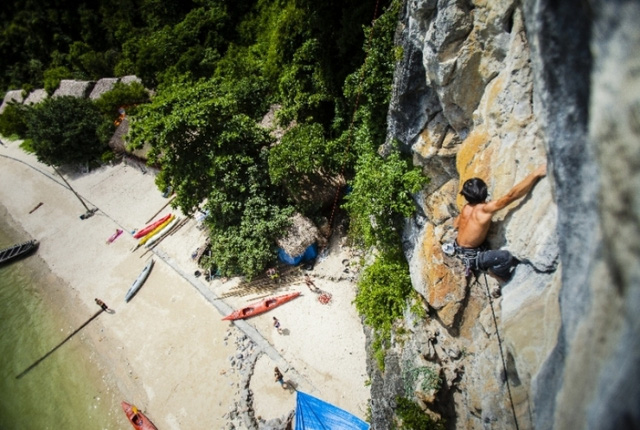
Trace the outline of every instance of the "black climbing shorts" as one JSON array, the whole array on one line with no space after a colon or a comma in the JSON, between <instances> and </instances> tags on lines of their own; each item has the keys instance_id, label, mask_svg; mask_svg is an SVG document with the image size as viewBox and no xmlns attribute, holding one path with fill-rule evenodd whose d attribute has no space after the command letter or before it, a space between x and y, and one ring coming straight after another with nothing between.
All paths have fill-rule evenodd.
<instances>
[{"instance_id":1,"label":"black climbing shorts","mask_svg":"<svg viewBox=\"0 0 640 430\"><path fill-rule=\"evenodd\" d=\"M487 250L479 253L477 257L477 265L479 269L484 271L489 270L495 275L504 280L508 280L512 277L513 269L518 263L518 260L512 256L510 252L505 250Z\"/></svg>"}]
</instances>

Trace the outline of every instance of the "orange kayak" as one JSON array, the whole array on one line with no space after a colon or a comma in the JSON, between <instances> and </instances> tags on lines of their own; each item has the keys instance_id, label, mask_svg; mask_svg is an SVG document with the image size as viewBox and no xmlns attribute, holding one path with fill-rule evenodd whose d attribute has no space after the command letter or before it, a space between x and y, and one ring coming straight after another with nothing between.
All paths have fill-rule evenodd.
<instances>
[{"instance_id":1,"label":"orange kayak","mask_svg":"<svg viewBox=\"0 0 640 430\"><path fill-rule=\"evenodd\" d=\"M124 401L120 403L127 417L131 423L134 428L138 430L157 430L157 427L141 412L134 406Z\"/></svg>"},{"instance_id":2,"label":"orange kayak","mask_svg":"<svg viewBox=\"0 0 640 430\"><path fill-rule=\"evenodd\" d=\"M144 236L153 230L171 217L171 214L168 214L160 219L146 226L140 230L135 233L133 237L137 239L140 238Z\"/></svg>"},{"instance_id":3,"label":"orange kayak","mask_svg":"<svg viewBox=\"0 0 640 430\"><path fill-rule=\"evenodd\" d=\"M232 320L243 319L258 315L270 310L294 299L300 295L300 291L288 294L269 298L257 303L249 305L241 309L235 311L221 319L224 320Z\"/></svg>"}]
</instances>

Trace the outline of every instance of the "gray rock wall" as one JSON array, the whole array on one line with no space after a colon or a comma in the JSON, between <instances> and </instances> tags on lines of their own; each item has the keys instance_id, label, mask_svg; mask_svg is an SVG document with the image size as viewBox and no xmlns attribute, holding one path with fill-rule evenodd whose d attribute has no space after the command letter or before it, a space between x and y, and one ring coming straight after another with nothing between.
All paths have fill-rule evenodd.
<instances>
[{"instance_id":1,"label":"gray rock wall","mask_svg":"<svg viewBox=\"0 0 640 430\"><path fill-rule=\"evenodd\" d=\"M481 428L504 429L518 428L634 428L640 426L640 391L637 387L640 351L634 335L640 329L638 275L640 193L638 187L640 116L640 4L635 1L514 1L415 0L407 2L396 36L405 54L396 71L387 142L396 140L432 180L416 199L418 214L406 223L404 242L414 288L423 297L429 316L421 321L407 313L403 328L411 333L396 339L383 374L371 363L373 428L390 428L397 395L409 396L433 416L447 419L449 428ZM463 181L477 175L488 183L491 197L498 198L541 163L548 163L548 177L539 182L529 196L498 214L488 240L494 248L504 247L526 261L496 299L486 293L500 289L495 281L466 282L460 262L441 253L441 244L456 237L451 223L464 203L457 194ZM419 380L407 385L407 377L418 369L432 369L440 375L442 387L426 390Z\"/></svg>"}]
</instances>

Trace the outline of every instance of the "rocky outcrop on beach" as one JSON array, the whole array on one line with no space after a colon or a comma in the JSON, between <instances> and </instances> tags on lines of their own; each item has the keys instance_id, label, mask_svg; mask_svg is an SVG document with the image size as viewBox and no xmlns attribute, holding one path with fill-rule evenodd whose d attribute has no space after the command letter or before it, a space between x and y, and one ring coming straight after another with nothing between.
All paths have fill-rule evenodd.
<instances>
[{"instance_id":1,"label":"rocky outcrop on beach","mask_svg":"<svg viewBox=\"0 0 640 430\"><path fill-rule=\"evenodd\" d=\"M396 35L404 57L396 67L387 142L379 151L383 155L397 142L430 179L429 185L416 196L417 215L405 222L404 243L414 288L422 298L428 315L422 320L408 313L380 372L374 361L368 364L372 380L372 428L390 428L398 396L409 397L435 418L445 418L448 428L536 429L633 428L640 425L638 380L640 349L635 335L640 327L638 283L639 239L637 193L640 124L638 62L640 5L634 1L554 2L546 0L513 1L416 0L407 2ZM476 176L487 181L491 197L499 197L539 165L548 163L548 174L526 198L497 215L488 239L493 248L505 247L522 261L511 281L502 287L491 278L466 279L462 262L443 253L441 245L455 239L453 222L464 202L457 194L464 180Z\"/></svg>"},{"instance_id":2,"label":"rocky outcrop on beach","mask_svg":"<svg viewBox=\"0 0 640 430\"><path fill-rule=\"evenodd\" d=\"M258 349L250 337L235 330L230 329L224 339L225 344L233 342L236 348L236 352L228 357L230 367L229 372L236 372L240 374L241 378L236 388L235 398L230 404L228 412L223 417L228 421L225 430L245 429L250 430L284 430L290 426L294 413L293 409L287 416L266 420L260 416L256 417L253 404L254 394L250 387L251 379L254 374L256 362L263 352Z\"/></svg>"}]
</instances>

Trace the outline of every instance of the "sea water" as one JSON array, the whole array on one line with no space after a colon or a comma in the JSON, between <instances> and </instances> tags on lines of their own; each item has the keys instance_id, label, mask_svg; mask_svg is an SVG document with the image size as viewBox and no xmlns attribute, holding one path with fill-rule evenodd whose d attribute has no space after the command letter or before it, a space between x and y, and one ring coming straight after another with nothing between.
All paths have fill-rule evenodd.
<instances>
[{"instance_id":1,"label":"sea water","mask_svg":"<svg viewBox=\"0 0 640 430\"><path fill-rule=\"evenodd\" d=\"M123 429L128 425L118 401L102 383L102 379L98 367L89 358L90 350L77 334L18 380L17 376L67 337L71 330L61 331L61 327L69 328L62 315L48 303L43 293L51 281L51 277L43 278L42 274L48 272L43 261L34 257L28 257L0 266L0 430ZM28 240L9 228L0 218L0 249Z\"/></svg>"}]
</instances>

